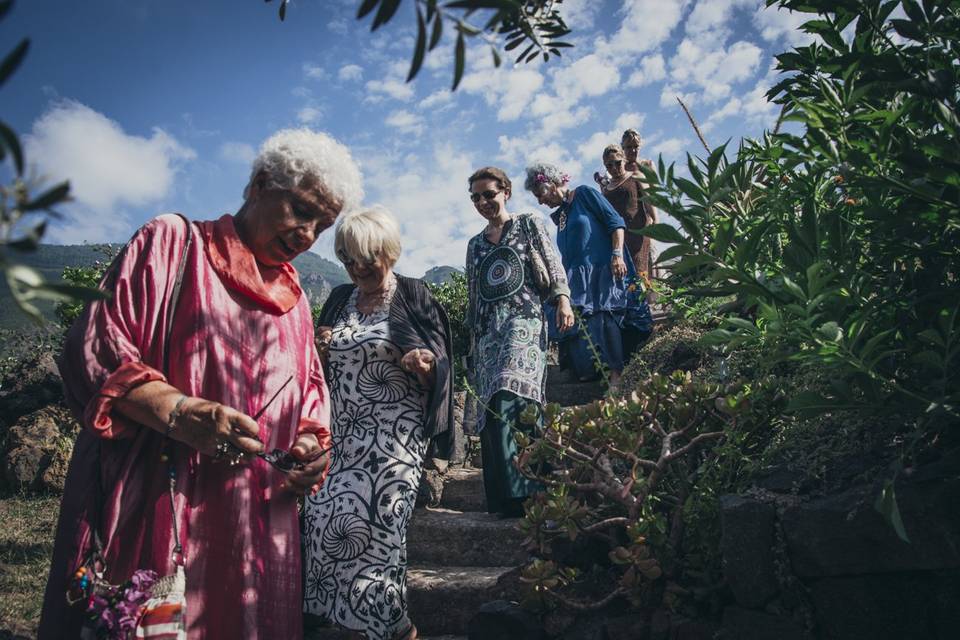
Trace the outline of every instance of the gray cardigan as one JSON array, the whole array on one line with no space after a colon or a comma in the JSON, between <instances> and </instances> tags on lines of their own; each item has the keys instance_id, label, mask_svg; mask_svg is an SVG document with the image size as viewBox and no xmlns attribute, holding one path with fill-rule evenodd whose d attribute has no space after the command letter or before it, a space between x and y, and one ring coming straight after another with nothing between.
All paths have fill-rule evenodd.
<instances>
[{"instance_id":1,"label":"gray cardigan","mask_svg":"<svg viewBox=\"0 0 960 640\"><path fill-rule=\"evenodd\" d=\"M427 457L450 459L453 437L453 390L452 341L448 318L443 308L434 298L425 284L420 280L397 275L397 287L389 311L389 324L391 337L405 353L414 348L427 348L436 356L435 381L430 393L424 428L426 437L432 439ZM332 326L355 288L354 284L344 284L333 289L322 309L318 321L319 325Z\"/></svg>"}]
</instances>

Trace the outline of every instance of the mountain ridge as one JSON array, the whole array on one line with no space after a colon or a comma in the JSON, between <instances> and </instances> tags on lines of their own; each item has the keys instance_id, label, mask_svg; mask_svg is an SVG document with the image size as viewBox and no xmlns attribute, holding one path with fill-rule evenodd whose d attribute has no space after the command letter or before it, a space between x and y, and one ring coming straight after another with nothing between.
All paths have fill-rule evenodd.
<instances>
[{"instance_id":1,"label":"mountain ridge","mask_svg":"<svg viewBox=\"0 0 960 640\"><path fill-rule=\"evenodd\" d=\"M9 262L21 264L34 268L49 282L62 282L62 274L65 267L89 267L101 263L109 263L122 247L120 243L71 245L40 244L35 251L21 251L8 248L5 256ZM348 274L342 266L315 253L308 251L294 258L293 264L300 277L301 286L313 304L323 303L332 288L350 281ZM5 282L0 287L0 329L16 330L33 326L30 320L16 305ZM459 270L448 266L437 266L428 270L421 278L427 282L434 283L446 282L450 273ZM40 300L37 304L46 319L55 321L54 303Z\"/></svg>"}]
</instances>

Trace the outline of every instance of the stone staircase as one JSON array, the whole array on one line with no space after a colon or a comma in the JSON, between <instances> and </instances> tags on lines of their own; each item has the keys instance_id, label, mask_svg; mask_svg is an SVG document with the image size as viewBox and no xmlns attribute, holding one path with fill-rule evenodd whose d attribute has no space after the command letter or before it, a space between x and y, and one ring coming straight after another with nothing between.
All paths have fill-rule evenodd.
<instances>
[{"instance_id":1,"label":"stone staircase","mask_svg":"<svg viewBox=\"0 0 960 640\"><path fill-rule=\"evenodd\" d=\"M440 504L435 507L421 507L416 510L407 532L408 571L407 578L407 597L409 613L423 640L466 640L468 622L485 602L500 599L517 599L516 570L528 557L516 519L505 519L486 513L481 468L452 467L444 475ZM547 400L567 406L587 403L603 396L602 382L580 383L552 364L548 369ZM346 640L349 636L343 631L324 629L307 632L306 640Z\"/></svg>"}]
</instances>

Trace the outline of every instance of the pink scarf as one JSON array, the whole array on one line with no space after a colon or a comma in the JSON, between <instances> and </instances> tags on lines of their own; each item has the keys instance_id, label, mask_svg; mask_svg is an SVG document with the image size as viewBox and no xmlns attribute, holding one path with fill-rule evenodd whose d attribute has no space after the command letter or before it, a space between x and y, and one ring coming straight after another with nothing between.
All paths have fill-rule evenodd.
<instances>
[{"instance_id":1,"label":"pink scarf","mask_svg":"<svg viewBox=\"0 0 960 640\"><path fill-rule=\"evenodd\" d=\"M216 221L207 221L198 223L204 238L207 257L216 272L228 288L254 301L267 311L281 315L286 313L296 305L302 293L297 272L289 262L275 267L258 264L253 254L237 233L232 214L225 214Z\"/></svg>"}]
</instances>

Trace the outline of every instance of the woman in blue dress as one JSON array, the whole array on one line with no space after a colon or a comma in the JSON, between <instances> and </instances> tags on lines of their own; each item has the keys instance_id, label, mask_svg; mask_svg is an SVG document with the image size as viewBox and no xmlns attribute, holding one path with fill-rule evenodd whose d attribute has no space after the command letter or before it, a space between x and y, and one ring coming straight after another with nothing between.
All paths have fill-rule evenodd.
<instances>
[{"instance_id":1,"label":"woman in blue dress","mask_svg":"<svg viewBox=\"0 0 960 640\"><path fill-rule=\"evenodd\" d=\"M651 320L649 309L640 296L634 265L629 255L624 253L625 221L596 188L584 185L574 188L568 186L569 177L553 164L539 163L528 166L525 188L535 196L540 204L554 208L551 218L557 226L557 241L571 294L571 303L582 321L572 329L556 336L579 377L586 380L597 376L597 357L609 372L609 382L616 385L628 355L624 350L623 332L631 331L643 338L650 334Z\"/></svg>"}]
</instances>

